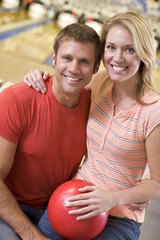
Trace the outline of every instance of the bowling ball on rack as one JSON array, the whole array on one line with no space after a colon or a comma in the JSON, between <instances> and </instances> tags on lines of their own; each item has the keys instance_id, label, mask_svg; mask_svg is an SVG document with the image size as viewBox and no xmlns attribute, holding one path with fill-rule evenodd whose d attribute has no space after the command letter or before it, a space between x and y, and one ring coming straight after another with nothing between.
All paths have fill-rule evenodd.
<instances>
[{"instance_id":1,"label":"bowling ball on rack","mask_svg":"<svg viewBox=\"0 0 160 240\"><path fill-rule=\"evenodd\" d=\"M81 207L65 207L66 202L67 204L67 199L72 196L79 194L83 194L78 191L78 189L83 187L85 186L89 186L93 185L93 184L87 181L75 179L66 182L59 186L53 193L49 201L48 208L48 215L50 223L53 228L58 235L65 239L76 240L90 240L94 238L98 235L99 235L105 226L107 222L108 217L108 213L103 213L93 217L83 220L76 220L77 215L68 215L70 210L79 208Z\"/></svg>"}]
</instances>

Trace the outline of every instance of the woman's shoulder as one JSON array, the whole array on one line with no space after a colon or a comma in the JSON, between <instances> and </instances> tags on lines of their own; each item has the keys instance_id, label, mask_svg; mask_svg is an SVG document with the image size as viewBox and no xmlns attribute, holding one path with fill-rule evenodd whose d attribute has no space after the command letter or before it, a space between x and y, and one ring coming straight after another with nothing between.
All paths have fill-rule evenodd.
<instances>
[{"instance_id":1,"label":"woman's shoulder","mask_svg":"<svg viewBox=\"0 0 160 240\"><path fill-rule=\"evenodd\" d=\"M93 79L95 83L98 82L100 82L104 80L109 81L110 78L108 73L107 70L102 70L98 72L99 73L94 74Z\"/></svg>"},{"instance_id":2,"label":"woman's shoulder","mask_svg":"<svg viewBox=\"0 0 160 240\"><path fill-rule=\"evenodd\" d=\"M153 104L153 108L155 105L160 105L160 93L156 91L152 90L148 90L144 95L142 99L142 100L144 103L144 104L152 106Z\"/></svg>"},{"instance_id":3,"label":"woman's shoulder","mask_svg":"<svg viewBox=\"0 0 160 240\"><path fill-rule=\"evenodd\" d=\"M92 83L91 87L92 95L95 95L95 93L97 94L103 91L103 89L106 89L107 88L108 90L110 85L112 88L113 83L107 71L106 70L102 70L104 71L101 71L96 74L95 75L93 80Z\"/></svg>"},{"instance_id":4,"label":"woman's shoulder","mask_svg":"<svg viewBox=\"0 0 160 240\"><path fill-rule=\"evenodd\" d=\"M147 121L157 121L155 122L160 123L160 94L158 92L154 91L149 91L144 95L143 100L144 104L141 104L141 116L143 116L142 118L147 124Z\"/></svg>"}]
</instances>

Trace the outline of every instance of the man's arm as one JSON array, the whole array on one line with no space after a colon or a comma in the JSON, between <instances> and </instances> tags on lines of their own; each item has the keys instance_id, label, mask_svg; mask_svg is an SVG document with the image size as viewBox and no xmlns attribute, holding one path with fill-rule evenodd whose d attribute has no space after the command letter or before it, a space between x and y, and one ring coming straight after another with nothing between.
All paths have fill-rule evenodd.
<instances>
[{"instance_id":1,"label":"man's arm","mask_svg":"<svg viewBox=\"0 0 160 240\"><path fill-rule=\"evenodd\" d=\"M8 141L0 136L0 190L0 218L5 222L20 236L22 240L46 240L49 238L44 237L38 230L29 220L23 212L19 206L15 198L11 192L7 187L4 182L5 177L7 176L12 166L14 160L14 156L16 151L17 145Z\"/></svg>"}]
</instances>

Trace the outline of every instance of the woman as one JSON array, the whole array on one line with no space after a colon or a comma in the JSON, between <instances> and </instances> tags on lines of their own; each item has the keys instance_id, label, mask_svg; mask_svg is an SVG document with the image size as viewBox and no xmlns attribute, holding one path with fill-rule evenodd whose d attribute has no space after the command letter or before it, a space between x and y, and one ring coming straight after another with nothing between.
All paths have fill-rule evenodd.
<instances>
[{"instance_id":1,"label":"woman","mask_svg":"<svg viewBox=\"0 0 160 240\"><path fill-rule=\"evenodd\" d=\"M103 56L103 63L107 70L97 73L89 86L92 92L92 101L87 128L87 148L88 150L85 161L75 177L88 180L95 184L95 186L89 186L79 190L81 192L88 192L70 198L67 207L81 206L80 209L70 211L70 214L78 214L77 220L82 220L96 215L109 210L109 218L105 228L102 232L96 239L115 239L130 239L135 240L139 238L140 232L140 225L144 220L144 210L140 211L135 211L128 205L148 201L152 199L157 199L160 195L160 133L160 95L153 88L153 72L156 54L154 37L149 24L141 15L133 12L128 12L116 15L104 23L101 38L104 49ZM149 167L150 173L150 179L143 180L146 173L147 167Z\"/></svg>"}]
</instances>

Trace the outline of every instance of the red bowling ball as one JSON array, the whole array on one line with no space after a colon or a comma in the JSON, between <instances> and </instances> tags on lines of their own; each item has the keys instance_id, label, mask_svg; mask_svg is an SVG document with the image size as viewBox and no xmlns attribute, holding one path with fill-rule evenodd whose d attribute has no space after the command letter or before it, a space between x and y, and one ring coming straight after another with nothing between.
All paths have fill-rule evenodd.
<instances>
[{"instance_id":1,"label":"red bowling ball","mask_svg":"<svg viewBox=\"0 0 160 240\"><path fill-rule=\"evenodd\" d=\"M81 220L77 221L76 219L77 215L69 215L69 211L76 208L66 207L65 206L65 202L66 204L68 198L74 195L80 194L79 190L78 189L88 185L94 185L91 183L83 180L79 180L75 179L76 180L71 180L64 183L57 188L52 195L49 201L48 208L48 216L52 227L53 227L57 234L59 234L62 238L72 240L90 240L96 237L102 231L105 226L107 222L108 217L108 213L103 213L91 218L85 220Z\"/></svg>"}]
</instances>

